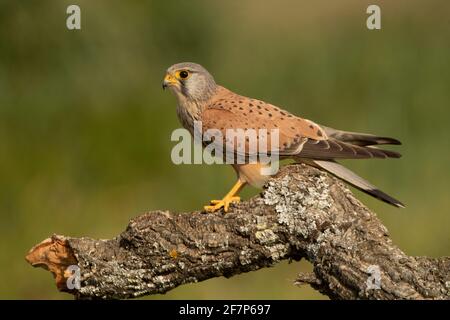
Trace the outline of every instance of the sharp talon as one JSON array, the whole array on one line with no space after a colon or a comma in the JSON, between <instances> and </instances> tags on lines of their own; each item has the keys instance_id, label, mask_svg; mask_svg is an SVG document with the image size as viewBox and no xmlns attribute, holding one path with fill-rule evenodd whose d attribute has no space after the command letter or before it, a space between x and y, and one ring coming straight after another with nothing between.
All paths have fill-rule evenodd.
<instances>
[{"instance_id":1,"label":"sharp talon","mask_svg":"<svg viewBox=\"0 0 450 320\"><path fill-rule=\"evenodd\" d=\"M228 212L231 203L236 203L240 201L240 197L236 196L231 196L233 197L225 197L224 199L220 200L212 200L210 201L211 205L207 206L204 206L204 210L207 212L211 212L209 213L215 212L223 208L225 212Z\"/></svg>"}]
</instances>

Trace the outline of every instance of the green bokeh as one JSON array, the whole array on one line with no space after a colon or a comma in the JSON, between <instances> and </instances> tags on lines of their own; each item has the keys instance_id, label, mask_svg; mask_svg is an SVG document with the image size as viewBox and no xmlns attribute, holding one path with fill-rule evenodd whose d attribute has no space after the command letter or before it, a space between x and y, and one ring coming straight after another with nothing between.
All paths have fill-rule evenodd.
<instances>
[{"instance_id":1,"label":"green bokeh","mask_svg":"<svg viewBox=\"0 0 450 320\"><path fill-rule=\"evenodd\" d=\"M358 197L379 214L395 242L408 254L437 256L450 254L449 140L450 94L450 3L446 1L255 1L96 1L78 0L82 13L82 31L70 31L65 28L66 8L73 1L0 1L0 298L70 298L68 294L58 293L49 272L29 267L23 257L32 246L52 234L109 238L121 232L132 217L151 209L193 210L226 192L235 178L232 169L224 166L174 165L170 159L170 133L179 126L175 113L175 99L160 88L165 68L176 62L195 61L209 69L219 83L242 94L263 99L317 122L343 129L376 133L397 137L405 144L399 149L405 155L401 160L347 162L353 169L407 204L407 209L397 210L358 192ZM222 278L180 287L159 298L266 298L307 299L323 297L308 287L294 287L293 282L298 272L311 270L309 263L289 263L227 279ZM365 26L367 5L377 3L382 7L382 31L369 31ZM243 193L247 198L258 191L248 189Z\"/></svg>"}]
</instances>

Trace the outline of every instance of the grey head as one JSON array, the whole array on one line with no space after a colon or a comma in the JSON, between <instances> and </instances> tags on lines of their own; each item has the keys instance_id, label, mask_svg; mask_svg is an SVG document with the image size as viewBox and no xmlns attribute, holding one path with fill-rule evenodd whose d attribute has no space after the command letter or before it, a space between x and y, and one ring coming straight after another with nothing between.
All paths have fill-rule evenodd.
<instances>
[{"instance_id":1,"label":"grey head","mask_svg":"<svg viewBox=\"0 0 450 320\"><path fill-rule=\"evenodd\" d=\"M190 62L185 62L181 63L175 64L168 68L163 83L163 89L168 88L175 94L179 101L186 101L199 102L207 100L216 91L217 87L213 77L211 75L205 68L198 64Z\"/></svg>"}]
</instances>

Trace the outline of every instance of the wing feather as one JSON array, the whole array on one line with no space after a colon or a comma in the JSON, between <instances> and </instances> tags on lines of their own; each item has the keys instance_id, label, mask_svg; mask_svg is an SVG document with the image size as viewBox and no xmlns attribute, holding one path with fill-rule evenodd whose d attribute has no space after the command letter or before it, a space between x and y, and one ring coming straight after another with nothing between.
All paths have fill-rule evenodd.
<instances>
[{"instance_id":1,"label":"wing feather","mask_svg":"<svg viewBox=\"0 0 450 320\"><path fill-rule=\"evenodd\" d=\"M319 142L308 139L304 144L302 149L298 156L301 157L313 159L354 159L377 158L398 158L402 155L394 151L378 149L374 147L367 147L356 145L354 145L331 138Z\"/></svg>"},{"instance_id":2,"label":"wing feather","mask_svg":"<svg viewBox=\"0 0 450 320\"><path fill-rule=\"evenodd\" d=\"M257 100L237 95L228 90L221 98L211 102L202 112L203 132L209 129L217 129L221 131L223 138L222 142L224 147L231 142L226 140L226 130L231 129L235 130L240 129L246 130L251 129L257 130L262 129L279 129L279 148L271 147L271 139L267 135L267 150L278 153L282 157L288 158L293 156L312 159L353 159L376 158L399 158L400 154L393 151L378 149L370 145L388 143L396 144L397 140L388 138L382 138L370 135L340 131L330 128L321 126L309 120L297 117L273 105ZM250 146L246 139L244 151L235 147L232 152L250 155Z\"/></svg>"}]
</instances>

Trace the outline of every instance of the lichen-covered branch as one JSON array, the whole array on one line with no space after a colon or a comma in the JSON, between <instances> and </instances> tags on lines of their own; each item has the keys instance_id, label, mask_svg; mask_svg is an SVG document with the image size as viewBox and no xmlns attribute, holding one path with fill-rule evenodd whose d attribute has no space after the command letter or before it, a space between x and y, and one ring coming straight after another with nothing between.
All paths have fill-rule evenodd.
<instances>
[{"instance_id":1,"label":"lichen-covered branch","mask_svg":"<svg viewBox=\"0 0 450 320\"><path fill-rule=\"evenodd\" d=\"M79 298L127 298L166 292L182 284L196 282L219 276L230 277L237 274L271 266L284 259L299 260L304 257L314 265L313 274L299 274L297 284L306 283L334 299L450 299L450 258L409 257L393 244L386 229L372 212L359 202L341 182L321 171L305 165L294 165L283 168L277 176L269 182L261 195L234 206L229 213L204 214L200 212L176 213L165 211L153 211L133 219L123 233L111 240L98 240L87 238L74 238L56 235L34 247L25 258L33 265L45 267L55 275L58 288L63 291L68 291ZM67 280L73 273L73 269L66 269L73 264L79 271L80 287L67 286Z\"/></svg>"}]
</instances>

